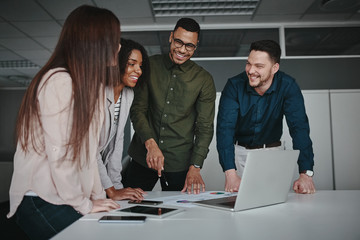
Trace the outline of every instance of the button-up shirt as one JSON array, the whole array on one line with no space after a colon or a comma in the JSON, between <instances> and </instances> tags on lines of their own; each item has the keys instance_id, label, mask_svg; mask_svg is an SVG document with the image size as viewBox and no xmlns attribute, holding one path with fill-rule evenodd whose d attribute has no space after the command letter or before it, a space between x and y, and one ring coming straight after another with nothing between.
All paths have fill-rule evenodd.
<instances>
[{"instance_id":1,"label":"button-up shirt","mask_svg":"<svg viewBox=\"0 0 360 240\"><path fill-rule=\"evenodd\" d=\"M236 169L234 158L234 142L254 146L273 143L280 140L282 135L283 123L283 116L285 115L290 134L293 141L293 148L301 151L298 159L299 171L312 170L314 165L312 143L309 134L310 130L307 116L305 111L304 100L300 88L292 77L278 70L274 77L272 84L262 97L249 84L248 78L245 72L229 79L223 90L220 101L217 122L217 146L220 163L224 171L231 169Z\"/></svg>"},{"instance_id":2,"label":"button-up shirt","mask_svg":"<svg viewBox=\"0 0 360 240\"><path fill-rule=\"evenodd\" d=\"M187 170L190 164L202 166L209 150L209 145L212 139L214 130L213 122L214 118L216 91L212 76L205 70L190 60L178 66L172 62L168 54L151 56L150 59L150 65L151 73L149 81L143 86L135 88L135 95L132 107L130 113L130 117L134 127L135 133L129 148L129 155L137 162L147 167L145 159L147 151L143 143L150 138L154 138L163 154L165 158L164 171L175 172Z\"/></svg>"}]
</instances>

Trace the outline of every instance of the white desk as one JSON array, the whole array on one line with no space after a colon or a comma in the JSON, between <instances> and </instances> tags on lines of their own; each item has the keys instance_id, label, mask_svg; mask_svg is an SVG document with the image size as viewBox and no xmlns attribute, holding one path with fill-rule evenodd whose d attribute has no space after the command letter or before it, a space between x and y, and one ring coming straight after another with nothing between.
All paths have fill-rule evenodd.
<instances>
[{"instance_id":1,"label":"white desk","mask_svg":"<svg viewBox=\"0 0 360 240\"><path fill-rule=\"evenodd\" d=\"M119 223L103 224L96 222L105 213L88 214L54 237L54 239L73 239L96 240L115 239L158 240L167 239L171 240L200 239L210 240L214 239L221 240L238 239L245 240L268 239L266 240L281 239L304 240L308 239L325 240L360 240L360 191L336 191L319 191L312 195L302 195L290 193L287 203L239 212L231 212L203 207L186 208L186 211L161 219L148 218L144 224L127 224ZM150 192L147 199L180 194L177 192ZM122 208L129 206L121 201Z\"/></svg>"}]
</instances>

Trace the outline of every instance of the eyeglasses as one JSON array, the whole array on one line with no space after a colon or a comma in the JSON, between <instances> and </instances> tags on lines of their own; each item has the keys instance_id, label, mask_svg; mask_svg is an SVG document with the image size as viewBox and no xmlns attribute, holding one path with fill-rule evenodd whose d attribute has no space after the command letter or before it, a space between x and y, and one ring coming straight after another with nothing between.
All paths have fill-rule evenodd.
<instances>
[{"instance_id":1,"label":"eyeglasses","mask_svg":"<svg viewBox=\"0 0 360 240\"><path fill-rule=\"evenodd\" d=\"M187 43L185 44L182 40L175 38L173 38L175 47L177 48L181 48L184 44L186 49L186 50L190 51L194 51L197 47L197 46L191 43Z\"/></svg>"}]
</instances>

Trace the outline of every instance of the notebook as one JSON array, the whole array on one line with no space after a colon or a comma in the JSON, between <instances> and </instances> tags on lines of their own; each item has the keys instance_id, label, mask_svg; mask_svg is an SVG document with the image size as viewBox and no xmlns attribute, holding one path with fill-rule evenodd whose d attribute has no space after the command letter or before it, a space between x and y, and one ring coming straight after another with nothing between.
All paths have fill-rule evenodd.
<instances>
[{"instance_id":1,"label":"notebook","mask_svg":"<svg viewBox=\"0 0 360 240\"><path fill-rule=\"evenodd\" d=\"M222 198L213 199L194 202L197 205L222 209L233 211L238 211L266 206L285 202L289 193L299 153L299 150L270 150L260 150L252 151L248 153L247 159L238 193L237 196L233 196Z\"/></svg>"}]
</instances>

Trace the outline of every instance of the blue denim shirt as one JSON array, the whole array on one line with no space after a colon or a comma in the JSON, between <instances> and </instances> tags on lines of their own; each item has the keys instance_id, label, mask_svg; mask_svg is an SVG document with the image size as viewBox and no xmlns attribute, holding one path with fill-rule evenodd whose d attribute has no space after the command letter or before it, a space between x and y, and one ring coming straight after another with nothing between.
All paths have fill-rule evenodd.
<instances>
[{"instance_id":1,"label":"blue denim shirt","mask_svg":"<svg viewBox=\"0 0 360 240\"><path fill-rule=\"evenodd\" d=\"M217 119L217 147L220 163L224 171L231 169L236 169L234 157L234 143L235 141L252 146L272 143L280 140L282 135L283 123L283 117L285 114L286 119L293 142L293 148L301 151L298 159L299 171L312 170L314 165L312 143L309 134L310 130L307 116L305 111L304 100L300 88L292 77L279 70L274 76L273 83L263 96L259 95L249 84L248 78L245 72L231 78L228 81L222 92Z\"/></svg>"}]
</instances>

